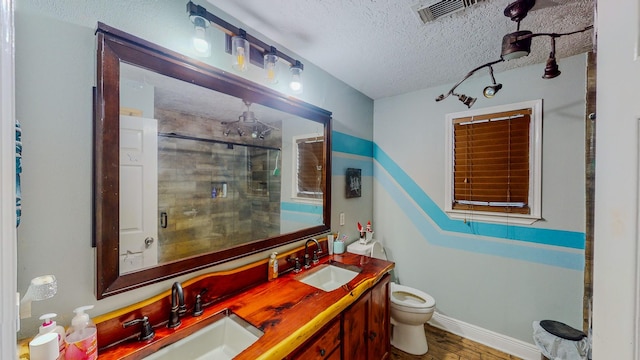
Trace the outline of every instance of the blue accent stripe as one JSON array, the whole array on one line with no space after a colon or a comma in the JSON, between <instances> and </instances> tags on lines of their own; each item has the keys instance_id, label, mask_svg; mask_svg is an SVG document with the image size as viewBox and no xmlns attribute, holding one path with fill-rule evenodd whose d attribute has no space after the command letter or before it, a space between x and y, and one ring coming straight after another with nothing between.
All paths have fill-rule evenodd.
<instances>
[{"instance_id":1,"label":"blue accent stripe","mask_svg":"<svg viewBox=\"0 0 640 360\"><path fill-rule=\"evenodd\" d=\"M332 133L332 151L336 152L340 152L363 156L372 157L373 155L373 146L374 146L372 141L367 140L343 133L334 131Z\"/></svg>"},{"instance_id":2,"label":"blue accent stripe","mask_svg":"<svg viewBox=\"0 0 640 360\"><path fill-rule=\"evenodd\" d=\"M299 203L291 202L281 202L281 211L288 211L301 213L318 214L323 215L323 208L321 204L318 205L314 204Z\"/></svg>"},{"instance_id":3,"label":"blue accent stripe","mask_svg":"<svg viewBox=\"0 0 640 360\"><path fill-rule=\"evenodd\" d=\"M516 240L547 245L551 245L584 250L585 244L585 234L581 232L545 229L531 227L477 222L466 222L450 219L418 185L415 181L394 162L380 147L374 144L374 158L415 202L423 212L435 222L439 228L445 231ZM381 174L374 172L376 179L381 179Z\"/></svg>"},{"instance_id":4,"label":"blue accent stripe","mask_svg":"<svg viewBox=\"0 0 640 360\"><path fill-rule=\"evenodd\" d=\"M449 232L442 232L435 223L422 212L423 207L413 201L408 197L408 193L403 192L394 182L395 176L389 175L380 169L376 169L376 179L385 189L391 197L413 224L426 241L434 245L482 254L497 256L554 266L573 270L584 271L584 252L566 251L541 247L536 247L536 245L517 242L511 242L507 243L498 239L489 239L485 237Z\"/></svg>"},{"instance_id":5,"label":"blue accent stripe","mask_svg":"<svg viewBox=\"0 0 640 360\"><path fill-rule=\"evenodd\" d=\"M317 214L296 212L286 211L282 211L281 216L282 220L291 223L295 223L295 225L288 224L290 227L297 229L301 227L301 225L319 225L323 224L322 214Z\"/></svg>"}]
</instances>

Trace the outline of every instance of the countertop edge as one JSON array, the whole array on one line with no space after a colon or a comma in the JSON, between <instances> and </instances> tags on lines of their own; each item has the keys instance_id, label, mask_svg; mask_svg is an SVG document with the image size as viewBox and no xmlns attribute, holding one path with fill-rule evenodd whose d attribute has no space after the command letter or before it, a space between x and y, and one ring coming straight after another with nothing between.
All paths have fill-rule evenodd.
<instances>
[{"instance_id":1,"label":"countertop edge","mask_svg":"<svg viewBox=\"0 0 640 360\"><path fill-rule=\"evenodd\" d=\"M364 281L338 301L330 306L319 314L309 322L295 331L289 336L279 343L271 348L255 360L272 359L281 359L288 355L317 333L322 328L358 299L362 294L368 290L379 281L379 278L372 278Z\"/></svg>"}]
</instances>

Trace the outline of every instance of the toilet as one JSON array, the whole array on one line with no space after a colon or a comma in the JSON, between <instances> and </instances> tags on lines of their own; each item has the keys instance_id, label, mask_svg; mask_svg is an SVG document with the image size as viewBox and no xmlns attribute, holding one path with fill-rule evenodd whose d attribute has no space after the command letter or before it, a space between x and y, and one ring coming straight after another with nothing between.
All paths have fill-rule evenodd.
<instances>
[{"instance_id":1,"label":"toilet","mask_svg":"<svg viewBox=\"0 0 640 360\"><path fill-rule=\"evenodd\" d=\"M417 289L391 282L390 287L390 310L392 329L391 340L391 344L398 349L410 354L417 355L424 355L428 350L427 341L425 335L424 324L431 319L435 308L435 299L431 296ZM347 250L356 253L366 251L370 247L370 256L378 259L387 260L386 254L383 246L378 241L371 244L355 246Z\"/></svg>"}]
</instances>

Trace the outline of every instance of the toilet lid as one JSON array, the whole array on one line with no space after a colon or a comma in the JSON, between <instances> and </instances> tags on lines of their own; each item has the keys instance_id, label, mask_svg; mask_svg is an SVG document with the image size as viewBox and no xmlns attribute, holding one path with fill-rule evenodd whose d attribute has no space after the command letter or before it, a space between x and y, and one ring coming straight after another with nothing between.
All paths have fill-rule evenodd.
<instances>
[{"instance_id":1,"label":"toilet lid","mask_svg":"<svg viewBox=\"0 0 640 360\"><path fill-rule=\"evenodd\" d=\"M401 285L395 283L391 283L391 301L396 304L414 308L430 308L435 306L435 299L431 296L417 289Z\"/></svg>"},{"instance_id":2,"label":"toilet lid","mask_svg":"<svg viewBox=\"0 0 640 360\"><path fill-rule=\"evenodd\" d=\"M371 253L371 257L374 258L382 260L387 260L386 254L383 245L378 242L374 242L372 245Z\"/></svg>"}]
</instances>

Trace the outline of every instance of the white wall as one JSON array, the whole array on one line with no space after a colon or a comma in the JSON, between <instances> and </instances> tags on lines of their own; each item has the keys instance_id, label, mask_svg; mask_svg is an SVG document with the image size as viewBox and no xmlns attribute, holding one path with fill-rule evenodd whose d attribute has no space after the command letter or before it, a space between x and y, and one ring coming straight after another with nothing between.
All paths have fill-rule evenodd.
<instances>
[{"instance_id":1,"label":"white wall","mask_svg":"<svg viewBox=\"0 0 640 360\"><path fill-rule=\"evenodd\" d=\"M448 317L533 344L532 325L533 320L553 319L581 329L582 324L585 212L584 159L586 68L586 54L559 60L562 76L551 80L540 79L545 65L530 66L496 74L496 79L505 86L493 99L485 99L481 94L483 87L491 83L487 73L467 80L456 91L479 97L473 109L543 98L543 124L542 219L531 226L503 226L486 231L487 224L475 223L472 219L463 226L466 231L450 230L463 223L449 220L442 212L444 205L445 114L466 110L465 106L454 96L437 103L434 99L451 86L441 86L374 101L374 140L376 147L374 158L374 214L377 238L385 243L392 260L396 261L396 272L400 282L427 292L436 299L437 310ZM557 245L568 238L577 239L575 247ZM532 236L520 237L519 231L532 231Z\"/></svg>"},{"instance_id":2,"label":"white wall","mask_svg":"<svg viewBox=\"0 0 640 360\"><path fill-rule=\"evenodd\" d=\"M640 103L638 99L640 78L640 61L636 55L639 48L639 6L636 0L621 0L617 1L598 1L597 27L598 31L597 57L596 180L595 199L594 278L593 359L639 359L640 355L638 351L638 269L638 167Z\"/></svg>"},{"instance_id":3,"label":"white wall","mask_svg":"<svg viewBox=\"0 0 640 360\"><path fill-rule=\"evenodd\" d=\"M56 312L61 325L69 325L73 308L86 304L94 304L93 316L134 303L168 289L174 280L182 281L195 275L188 275L97 301L95 297L95 250L91 248L92 200L92 90L96 76L95 31L97 20L186 55L192 55L189 43L192 32L192 26L185 12L186 1L164 0L152 1L102 0L44 2L36 0L21 0L16 6L16 112L23 125L23 218L18 233L18 290L24 293L31 278L43 274L55 274L58 280L58 293L54 298L32 304L33 317L23 321L19 338L31 336L37 332L38 316L46 312ZM334 78L302 58L305 65L305 92L300 96L303 100L333 112L335 130L367 139L372 139L372 100ZM212 57L205 61L230 71L230 56L223 52L222 35L218 34ZM259 254L213 268L205 271L229 268L267 257L269 252ZM370 197L368 204L352 209L354 217L370 218L372 214ZM341 208L346 201L342 192L336 191L332 200L334 207ZM243 24L216 11L210 4L201 2L204 7L236 25ZM260 82L261 74L253 68L245 76ZM281 81L277 89L286 93L286 81ZM369 177L368 188L371 193L371 181ZM258 35L248 27L247 32ZM273 44L286 52L285 47Z\"/></svg>"}]
</instances>

